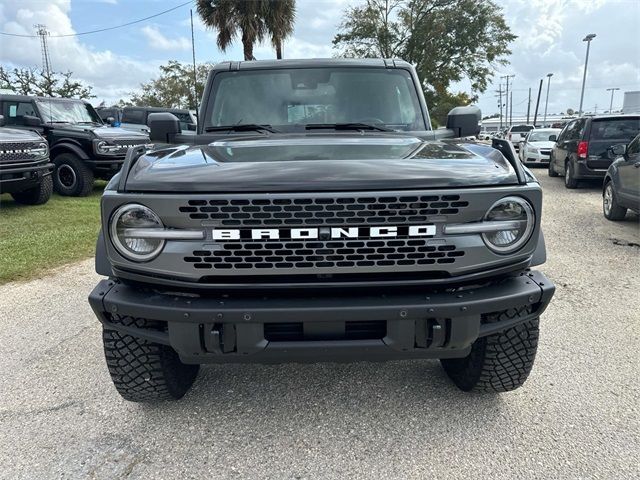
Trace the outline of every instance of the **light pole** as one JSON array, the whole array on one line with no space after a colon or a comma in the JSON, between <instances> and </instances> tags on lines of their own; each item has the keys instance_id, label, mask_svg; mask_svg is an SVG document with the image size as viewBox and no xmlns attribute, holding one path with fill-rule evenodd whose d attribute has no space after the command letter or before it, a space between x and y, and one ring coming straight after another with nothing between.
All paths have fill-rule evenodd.
<instances>
[{"instance_id":1,"label":"light pole","mask_svg":"<svg viewBox=\"0 0 640 480\"><path fill-rule=\"evenodd\" d=\"M547 73L548 83L546 95L545 107L543 123L543 126L546 126L547 109L548 105L549 94L550 84L550 80L553 75L553 73Z\"/></svg>"},{"instance_id":2,"label":"light pole","mask_svg":"<svg viewBox=\"0 0 640 480\"><path fill-rule=\"evenodd\" d=\"M578 116L582 116L582 110L584 94L586 78L588 62L590 46L591 41L596 37L596 34L589 34L582 40L587 42L587 46L585 62L582 85L580 102Z\"/></svg>"},{"instance_id":3,"label":"light pole","mask_svg":"<svg viewBox=\"0 0 640 480\"><path fill-rule=\"evenodd\" d=\"M612 109L614 93L615 91L621 89L618 87L615 87L606 89L607 91L611 91L611 96L609 112L610 114L612 113Z\"/></svg>"}]
</instances>

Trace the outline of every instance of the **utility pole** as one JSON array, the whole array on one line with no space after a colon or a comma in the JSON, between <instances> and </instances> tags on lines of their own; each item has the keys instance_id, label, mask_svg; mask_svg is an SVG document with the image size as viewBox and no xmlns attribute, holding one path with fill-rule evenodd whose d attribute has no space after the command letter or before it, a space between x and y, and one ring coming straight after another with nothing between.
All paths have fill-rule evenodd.
<instances>
[{"instance_id":1,"label":"utility pole","mask_svg":"<svg viewBox=\"0 0 640 480\"><path fill-rule=\"evenodd\" d=\"M612 113L612 109L614 93L615 91L621 89L618 87L614 87L612 88L608 88L605 90L610 91L611 91L611 96L609 112L610 114Z\"/></svg>"},{"instance_id":2,"label":"utility pole","mask_svg":"<svg viewBox=\"0 0 640 480\"><path fill-rule=\"evenodd\" d=\"M499 127L501 132L502 128L502 110L503 106L502 99L502 86L501 83L499 86L499 90L497 90L499 98L499 107L500 111L499 115L500 127Z\"/></svg>"},{"instance_id":3,"label":"utility pole","mask_svg":"<svg viewBox=\"0 0 640 480\"><path fill-rule=\"evenodd\" d=\"M509 105L510 109L509 114L509 124L511 127L512 123L513 105L513 91L511 91L510 96Z\"/></svg>"},{"instance_id":4,"label":"utility pole","mask_svg":"<svg viewBox=\"0 0 640 480\"><path fill-rule=\"evenodd\" d=\"M537 118L538 111L541 94L543 82L543 79L540 79L539 89L537 97L536 105L535 109L533 125L536 126Z\"/></svg>"},{"instance_id":5,"label":"utility pole","mask_svg":"<svg viewBox=\"0 0 640 480\"><path fill-rule=\"evenodd\" d=\"M43 71L47 73L47 75L51 75L51 67L50 58L47 41L47 38L50 34L46 28L46 25L42 24L37 24L33 26L37 29L37 34L40 38L41 43L42 65Z\"/></svg>"},{"instance_id":6,"label":"utility pole","mask_svg":"<svg viewBox=\"0 0 640 480\"><path fill-rule=\"evenodd\" d=\"M191 32L192 48L193 72L193 79L194 83L193 90L193 103L195 107L196 115L196 119L199 114L198 108L197 79L197 74L195 54L194 28L193 24L193 20L192 9L190 9ZM199 120L198 118L198 123L200 123Z\"/></svg>"},{"instance_id":7,"label":"utility pole","mask_svg":"<svg viewBox=\"0 0 640 480\"><path fill-rule=\"evenodd\" d=\"M580 103L579 109L578 116L581 116L583 112L582 111L584 94L586 79L588 62L589 56L590 44L592 40L596 37L596 34L589 34L582 40L587 42L587 46L585 62L581 92Z\"/></svg>"},{"instance_id":8,"label":"utility pole","mask_svg":"<svg viewBox=\"0 0 640 480\"><path fill-rule=\"evenodd\" d=\"M504 76L499 77L501 78L505 78L506 80L506 91L505 104L506 102L505 109L505 117L508 117L510 99L509 98L509 78L513 78L516 76L514 75L506 75Z\"/></svg>"},{"instance_id":9,"label":"utility pole","mask_svg":"<svg viewBox=\"0 0 640 480\"><path fill-rule=\"evenodd\" d=\"M550 85L550 80L553 75L553 73L547 73L548 83L546 95L545 107L544 114L543 127L546 126L547 111L549 95Z\"/></svg>"},{"instance_id":10,"label":"utility pole","mask_svg":"<svg viewBox=\"0 0 640 480\"><path fill-rule=\"evenodd\" d=\"M531 88L529 87L528 93L528 97L527 114L527 118L526 122L528 126L529 123L530 115L531 97Z\"/></svg>"}]
</instances>

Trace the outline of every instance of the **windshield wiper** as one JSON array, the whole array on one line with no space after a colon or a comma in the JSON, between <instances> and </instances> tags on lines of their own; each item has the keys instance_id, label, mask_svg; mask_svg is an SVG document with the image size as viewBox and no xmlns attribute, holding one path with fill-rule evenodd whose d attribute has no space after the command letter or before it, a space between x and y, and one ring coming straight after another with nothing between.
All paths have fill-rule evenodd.
<instances>
[{"instance_id":1,"label":"windshield wiper","mask_svg":"<svg viewBox=\"0 0 640 480\"><path fill-rule=\"evenodd\" d=\"M238 125L216 126L210 126L205 128L205 132L228 131L235 131L239 132L250 131L266 131L272 133L278 133L278 131L274 129L269 125L263 124L236 124Z\"/></svg>"},{"instance_id":2,"label":"windshield wiper","mask_svg":"<svg viewBox=\"0 0 640 480\"><path fill-rule=\"evenodd\" d=\"M306 124L306 130L319 129L349 130L371 130L389 132L395 131L394 130L381 126L371 124L363 123L351 122L353 123L338 123L316 124Z\"/></svg>"}]
</instances>

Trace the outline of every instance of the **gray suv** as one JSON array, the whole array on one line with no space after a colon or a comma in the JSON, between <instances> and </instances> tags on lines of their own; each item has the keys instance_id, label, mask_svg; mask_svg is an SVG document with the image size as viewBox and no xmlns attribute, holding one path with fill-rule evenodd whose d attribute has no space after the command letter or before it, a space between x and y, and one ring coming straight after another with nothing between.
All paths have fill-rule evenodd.
<instances>
[{"instance_id":1,"label":"gray suv","mask_svg":"<svg viewBox=\"0 0 640 480\"><path fill-rule=\"evenodd\" d=\"M96 269L103 277L88 299L102 326L107 366L119 394L131 401L181 398L194 382L200 364L239 362L293 362L440 359L447 374L462 391L507 392L523 384L532 368L538 342L539 319L555 293L553 283L533 267L545 263L545 245L541 229L542 191L535 178L518 160L510 142L496 139L492 147L460 140L479 133L480 110L475 107L457 107L450 112L446 129L433 130L415 68L401 60L330 59L218 63L209 74L196 135L183 135L178 119L167 112L149 115L150 134L157 150L131 149L120 174L112 179L102 198L102 230L97 243Z\"/></svg>"}]
</instances>

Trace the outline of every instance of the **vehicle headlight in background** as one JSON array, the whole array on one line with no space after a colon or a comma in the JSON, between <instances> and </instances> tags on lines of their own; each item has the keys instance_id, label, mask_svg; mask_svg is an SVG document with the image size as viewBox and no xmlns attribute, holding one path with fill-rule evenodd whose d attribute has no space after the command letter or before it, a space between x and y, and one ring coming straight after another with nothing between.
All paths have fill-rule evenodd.
<instances>
[{"instance_id":1,"label":"vehicle headlight in background","mask_svg":"<svg viewBox=\"0 0 640 480\"><path fill-rule=\"evenodd\" d=\"M511 228L483 233L482 237L488 247L496 253L506 254L514 252L524 245L530 238L535 225L535 219L533 209L529 202L524 199L519 197L512 196L503 198L497 202L490 208L485 216L485 222L508 222Z\"/></svg>"},{"instance_id":2,"label":"vehicle headlight in background","mask_svg":"<svg viewBox=\"0 0 640 480\"><path fill-rule=\"evenodd\" d=\"M128 259L139 262L148 261L156 257L164 247L166 241L162 236L165 227L157 214L147 207L139 204L127 204L117 209L111 218L109 227L112 243L121 255Z\"/></svg>"},{"instance_id":3,"label":"vehicle headlight in background","mask_svg":"<svg viewBox=\"0 0 640 480\"><path fill-rule=\"evenodd\" d=\"M40 142L35 147L31 149L31 153L37 156L38 157L44 157L48 156L48 144L45 142Z\"/></svg>"},{"instance_id":4,"label":"vehicle headlight in background","mask_svg":"<svg viewBox=\"0 0 640 480\"><path fill-rule=\"evenodd\" d=\"M104 155L114 154L118 152L121 148L121 146L117 145L110 144L106 141L102 140L94 141L94 146L96 153Z\"/></svg>"}]
</instances>

